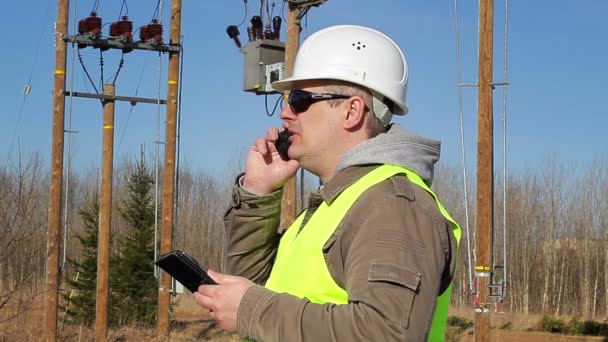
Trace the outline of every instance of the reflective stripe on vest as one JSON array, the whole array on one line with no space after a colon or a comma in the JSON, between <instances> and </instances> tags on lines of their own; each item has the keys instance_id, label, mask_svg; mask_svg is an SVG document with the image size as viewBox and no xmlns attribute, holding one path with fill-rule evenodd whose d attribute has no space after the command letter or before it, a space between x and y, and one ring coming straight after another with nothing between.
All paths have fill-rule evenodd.
<instances>
[{"instance_id":1,"label":"reflective stripe on vest","mask_svg":"<svg viewBox=\"0 0 608 342\"><path fill-rule=\"evenodd\" d=\"M365 175L356 182L347 188L329 206L324 201L310 218L303 230L301 225L306 212L301 213L285 233L281 239L271 274L265 286L269 289L279 293L285 292L300 298L306 298L313 303L327 303L344 304L348 303L348 295L346 291L336 284L329 271L323 253L323 247L332 235L350 208L363 192L375 185L397 174L404 173L411 182L421 187L433 196L441 213L450 223L458 244L461 233L458 225L439 201L437 197L417 174L401 166L389 165L382 165ZM428 341L440 341L444 340L452 284L438 297Z\"/></svg>"}]
</instances>

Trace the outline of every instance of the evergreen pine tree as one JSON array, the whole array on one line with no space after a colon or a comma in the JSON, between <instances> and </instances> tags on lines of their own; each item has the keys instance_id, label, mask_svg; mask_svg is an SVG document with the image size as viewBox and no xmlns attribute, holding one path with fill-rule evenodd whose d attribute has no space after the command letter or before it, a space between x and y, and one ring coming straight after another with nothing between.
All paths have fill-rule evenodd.
<instances>
[{"instance_id":1,"label":"evergreen pine tree","mask_svg":"<svg viewBox=\"0 0 608 342\"><path fill-rule=\"evenodd\" d=\"M158 282L154 275L154 226L153 179L142 158L128 178L127 182L128 196L119 209L120 214L127 224L126 234L119 242L118 248L119 252L114 258L114 273L111 278L111 285L114 301L112 310L120 314L120 323L137 323L150 326L156 322L157 308L157 296Z\"/></svg>"},{"instance_id":2,"label":"evergreen pine tree","mask_svg":"<svg viewBox=\"0 0 608 342\"><path fill-rule=\"evenodd\" d=\"M68 322L91 326L95 320L96 306L97 257L98 243L99 207L99 202L97 193L95 193L90 201L87 202L84 207L80 209L78 213L84 224L84 232L80 235L76 236L82 248L82 252L80 260L70 259L68 261L77 277L77 279L66 279L67 284L73 289L73 293L72 298L67 292L61 296L68 302L67 318Z\"/></svg>"}]
</instances>

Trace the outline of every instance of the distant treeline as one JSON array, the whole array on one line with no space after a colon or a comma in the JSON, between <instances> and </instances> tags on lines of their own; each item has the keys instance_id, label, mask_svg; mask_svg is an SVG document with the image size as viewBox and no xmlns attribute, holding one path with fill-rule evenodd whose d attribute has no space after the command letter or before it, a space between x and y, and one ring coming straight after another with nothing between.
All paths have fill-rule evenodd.
<instances>
[{"instance_id":1,"label":"distant treeline","mask_svg":"<svg viewBox=\"0 0 608 342\"><path fill-rule=\"evenodd\" d=\"M544 313L556 315L578 315L584 318L608 316L608 161L602 158L585 166L578 165L575 173L568 167L548 159L539 171L520 171L509 174L506 181L507 283L507 295L503 310L527 313ZM46 236L48 215L49 168L36 153L18 163L5 163L0 169L0 309L5 317L26 312L33 301L45 292L47 244ZM222 269L224 246L223 216L231 197L231 186L243 163L235 162L221 179L182 163L178 176L177 209L173 246L188 252L213 269ZM462 171L456 166L439 165L433 187L464 230L460 246L458 273L454 282L453 303L457 305L472 305L469 276ZM78 213L99 188L100 172L96 169L71 171L69 179L64 175L64 182L69 181L69 191L64 197L68 209L65 214L67 231L66 258L78 260L82 250L77 236L86 229ZM501 175L496 175L494 216L496 235L494 241L495 265L503 265L503 189ZM138 158L115 163L113 201L115 207L127 197L126 181ZM475 181L472 177L468 182L470 243L473 250L475 242ZM124 235L125 222L117 210L113 210L112 225L113 242L119 241ZM73 279L75 274L66 261L63 277ZM162 170L159 170L158 200L162 198ZM316 187L317 180L309 176L306 191ZM501 268L496 271L496 281L505 279ZM64 283L62 291L66 292L71 290ZM116 252L117 246L113 243L112 252ZM63 248L59 257L63 261Z\"/></svg>"}]
</instances>

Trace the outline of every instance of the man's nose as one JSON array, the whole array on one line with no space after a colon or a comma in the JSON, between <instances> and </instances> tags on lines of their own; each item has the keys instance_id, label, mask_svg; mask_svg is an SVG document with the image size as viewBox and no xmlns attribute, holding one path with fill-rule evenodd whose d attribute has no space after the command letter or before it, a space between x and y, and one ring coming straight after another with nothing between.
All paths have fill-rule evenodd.
<instances>
[{"instance_id":1,"label":"man's nose","mask_svg":"<svg viewBox=\"0 0 608 342\"><path fill-rule=\"evenodd\" d=\"M293 121L297 119L297 115L291 110L291 108L288 103L285 103L280 113L280 119L286 121Z\"/></svg>"}]
</instances>

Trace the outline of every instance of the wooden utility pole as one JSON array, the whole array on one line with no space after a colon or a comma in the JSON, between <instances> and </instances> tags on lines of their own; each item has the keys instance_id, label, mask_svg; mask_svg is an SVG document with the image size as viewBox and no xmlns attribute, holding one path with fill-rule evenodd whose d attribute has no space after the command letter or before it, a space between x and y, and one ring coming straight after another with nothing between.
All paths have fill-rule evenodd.
<instances>
[{"instance_id":1,"label":"wooden utility pole","mask_svg":"<svg viewBox=\"0 0 608 342\"><path fill-rule=\"evenodd\" d=\"M63 39L63 35L67 34L69 17L69 0L58 0L55 37L56 57L54 76L52 146L50 191L49 195L48 231L47 240L47 278L46 341L55 341L57 334L57 319L58 309L57 307L59 282L59 240L61 225L61 215L64 145L65 113L65 97L67 44Z\"/></svg>"},{"instance_id":2,"label":"wooden utility pole","mask_svg":"<svg viewBox=\"0 0 608 342\"><path fill-rule=\"evenodd\" d=\"M96 321L95 327L96 341L107 341L108 312L109 272L110 237L111 223L112 201L113 167L114 129L115 101L107 98L103 103L104 112L103 117L103 128L102 167L101 196L98 241L97 276L96 303ZM115 86L107 83L104 87L104 95L112 97L115 95Z\"/></svg>"},{"instance_id":3,"label":"wooden utility pole","mask_svg":"<svg viewBox=\"0 0 608 342\"><path fill-rule=\"evenodd\" d=\"M292 77L296 57L299 47L301 27L301 17L313 6L319 6L327 0L301 0L299 1L289 2L287 24L287 35L285 49L285 63L286 77ZM283 187L283 192L281 208L281 219L280 225L287 228L293 221L297 213L297 189L296 178L294 175ZM285 91L285 96L289 95L289 91Z\"/></svg>"},{"instance_id":4,"label":"wooden utility pole","mask_svg":"<svg viewBox=\"0 0 608 342\"><path fill-rule=\"evenodd\" d=\"M477 170L477 218L476 257L475 276L478 280L479 302L481 307L476 307L475 322L475 341L490 341L490 307L489 286L493 272L491 262L491 236L493 220L493 82L493 0L480 0L479 44L478 120L478 147Z\"/></svg>"},{"instance_id":5,"label":"wooden utility pole","mask_svg":"<svg viewBox=\"0 0 608 342\"><path fill-rule=\"evenodd\" d=\"M287 28L287 33L285 49L285 59L286 77L291 77L293 74L293 70L299 45L301 27L301 23L299 16L301 10L297 5L290 3L288 7ZM283 187L283 192L281 210L281 219L280 225L283 227L287 227L294 221L296 214L296 208L297 188L296 177L292 177ZM286 96L290 93L286 90L285 94Z\"/></svg>"},{"instance_id":6,"label":"wooden utility pole","mask_svg":"<svg viewBox=\"0 0 608 342\"><path fill-rule=\"evenodd\" d=\"M178 101L180 52L171 52L169 56L167 102L165 148L165 165L163 183L162 208L162 214L160 242L160 253L164 254L170 252L173 246L172 242L174 218L174 199L176 156L176 132ZM166 273L161 271L161 279L158 297L158 318L157 335L168 339L169 333L169 313L171 289L171 277ZM171 0L170 44L179 45L181 32L181 0Z\"/></svg>"}]
</instances>

